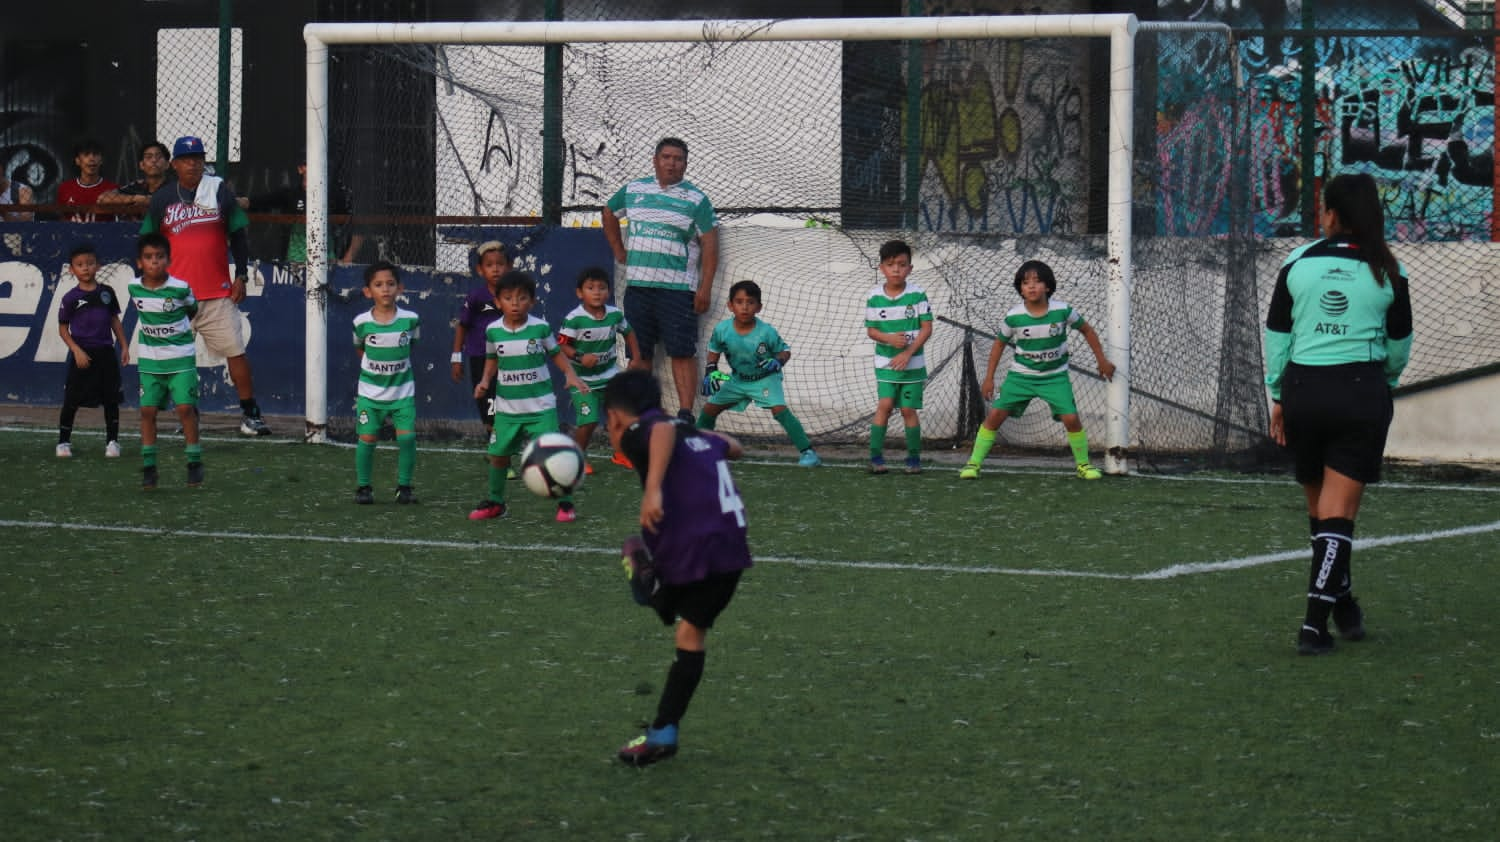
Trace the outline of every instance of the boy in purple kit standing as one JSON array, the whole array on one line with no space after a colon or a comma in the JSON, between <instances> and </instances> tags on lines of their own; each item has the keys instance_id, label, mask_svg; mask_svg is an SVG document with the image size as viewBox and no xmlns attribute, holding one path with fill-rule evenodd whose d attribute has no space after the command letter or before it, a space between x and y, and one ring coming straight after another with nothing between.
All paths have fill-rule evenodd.
<instances>
[{"instance_id":1,"label":"boy in purple kit standing","mask_svg":"<svg viewBox=\"0 0 1500 842\"><path fill-rule=\"evenodd\" d=\"M69 255L69 268L78 285L63 295L58 314L59 335L70 350L63 405L60 413L57 458L72 457L71 434L78 407L102 406L106 428L106 457L119 457L119 409L122 399L120 368L122 362L115 355L115 343L119 344L124 365L129 363L128 342L122 327L119 301L112 288L97 281L99 262L95 248L89 243L74 246Z\"/></svg>"},{"instance_id":2,"label":"boy in purple kit standing","mask_svg":"<svg viewBox=\"0 0 1500 842\"><path fill-rule=\"evenodd\" d=\"M628 370L615 376L606 387L604 404L611 444L630 458L642 480L643 494L640 510L641 540L631 539L633 562L639 572L649 561L654 577L649 602L665 625L675 626L676 657L670 667L655 718L644 734L619 749L618 756L624 762L639 768L677 753L678 728L704 672L706 634L733 597L743 570L751 566L745 508L727 462L744 452L736 439L715 431L697 429L689 422L667 416L661 407L660 385L648 371Z\"/></svg>"},{"instance_id":3,"label":"boy in purple kit standing","mask_svg":"<svg viewBox=\"0 0 1500 842\"><path fill-rule=\"evenodd\" d=\"M476 247L474 259L475 272L485 284L471 290L464 299L455 327L451 361L451 376L454 383L462 383L464 364L467 358L470 390L479 384L485 367L486 345L486 331L489 325L503 316L496 301L498 294L497 285L500 277L512 269L512 263L502 243L498 241L487 241ZM492 431L494 426L493 402L490 396L475 398L476 408L486 431Z\"/></svg>"}]
</instances>

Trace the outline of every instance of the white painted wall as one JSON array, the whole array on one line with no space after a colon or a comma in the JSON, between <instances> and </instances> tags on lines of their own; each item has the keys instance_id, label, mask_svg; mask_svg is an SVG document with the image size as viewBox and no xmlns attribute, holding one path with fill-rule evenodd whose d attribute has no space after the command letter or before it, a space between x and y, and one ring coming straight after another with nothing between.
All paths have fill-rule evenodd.
<instances>
[{"instance_id":1,"label":"white painted wall","mask_svg":"<svg viewBox=\"0 0 1500 842\"><path fill-rule=\"evenodd\" d=\"M1395 418L1388 439L1386 452L1389 457L1408 460L1438 462L1500 462L1500 374L1421 392L1396 399Z\"/></svg>"}]
</instances>

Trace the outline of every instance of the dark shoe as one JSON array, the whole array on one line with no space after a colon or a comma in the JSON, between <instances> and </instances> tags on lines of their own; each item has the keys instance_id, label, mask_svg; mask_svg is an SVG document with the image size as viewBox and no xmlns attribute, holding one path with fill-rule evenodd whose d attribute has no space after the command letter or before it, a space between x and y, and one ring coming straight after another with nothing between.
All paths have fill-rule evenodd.
<instances>
[{"instance_id":1,"label":"dark shoe","mask_svg":"<svg viewBox=\"0 0 1500 842\"><path fill-rule=\"evenodd\" d=\"M374 496L372 486L361 486L357 488L354 497L354 502L359 505L370 505L374 503Z\"/></svg>"},{"instance_id":2,"label":"dark shoe","mask_svg":"<svg viewBox=\"0 0 1500 842\"><path fill-rule=\"evenodd\" d=\"M1332 618L1341 638L1351 641L1358 641L1363 639L1366 634L1363 622L1363 613L1356 598L1348 595L1337 600L1332 610Z\"/></svg>"},{"instance_id":3,"label":"dark shoe","mask_svg":"<svg viewBox=\"0 0 1500 842\"><path fill-rule=\"evenodd\" d=\"M202 462L192 462L187 464L187 485L190 487L199 487L205 482L205 469Z\"/></svg>"},{"instance_id":4,"label":"dark shoe","mask_svg":"<svg viewBox=\"0 0 1500 842\"><path fill-rule=\"evenodd\" d=\"M911 456L906 459L904 465L904 474L914 475L922 473L922 466L920 457Z\"/></svg>"},{"instance_id":5,"label":"dark shoe","mask_svg":"<svg viewBox=\"0 0 1500 842\"><path fill-rule=\"evenodd\" d=\"M889 470L883 457L879 456L871 457L868 469L870 474L879 475L887 474Z\"/></svg>"},{"instance_id":6,"label":"dark shoe","mask_svg":"<svg viewBox=\"0 0 1500 842\"><path fill-rule=\"evenodd\" d=\"M142 489L146 491L156 490L158 483L158 469L154 466L143 468L142 483Z\"/></svg>"},{"instance_id":7,"label":"dark shoe","mask_svg":"<svg viewBox=\"0 0 1500 842\"><path fill-rule=\"evenodd\" d=\"M242 422L239 429L242 435L255 437L262 436L268 436L273 433L260 416L251 416L247 415L242 417Z\"/></svg>"},{"instance_id":8,"label":"dark shoe","mask_svg":"<svg viewBox=\"0 0 1500 842\"><path fill-rule=\"evenodd\" d=\"M1328 654L1334 651L1334 638L1326 631L1322 631L1303 625L1299 633L1297 650L1299 655L1321 655Z\"/></svg>"},{"instance_id":9,"label":"dark shoe","mask_svg":"<svg viewBox=\"0 0 1500 842\"><path fill-rule=\"evenodd\" d=\"M618 752L619 759L626 764L638 767L643 767L675 755L677 751L677 729L675 725L669 725L659 729L647 728L646 733L623 746Z\"/></svg>"},{"instance_id":10,"label":"dark shoe","mask_svg":"<svg viewBox=\"0 0 1500 842\"><path fill-rule=\"evenodd\" d=\"M406 505L415 504L418 502L414 495L414 489L410 486L398 486L395 497L397 504Z\"/></svg>"}]
</instances>

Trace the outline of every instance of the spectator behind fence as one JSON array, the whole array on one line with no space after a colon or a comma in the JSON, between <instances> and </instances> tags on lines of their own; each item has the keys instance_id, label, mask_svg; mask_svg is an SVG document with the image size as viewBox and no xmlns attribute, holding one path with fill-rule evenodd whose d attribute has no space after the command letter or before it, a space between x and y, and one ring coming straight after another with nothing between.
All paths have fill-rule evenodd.
<instances>
[{"instance_id":1,"label":"spectator behind fence","mask_svg":"<svg viewBox=\"0 0 1500 842\"><path fill-rule=\"evenodd\" d=\"M4 173L0 171L0 205L22 205L35 203L33 191L29 186L19 181L13 176L9 177ZM32 220L34 215L28 212L16 211L7 211L0 214L0 221L19 222Z\"/></svg>"},{"instance_id":2,"label":"spectator behind fence","mask_svg":"<svg viewBox=\"0 0 1500 842\"><path fill-rule=\"evenodd\" d=\"M278 190L251 198L249 205L252 212L305 215L307 166L305 162L297 166L300 179L298 185L288 185ZM303 264L307 262L307 228L304 222L281 225L282 235L278 252L288 263ZM337 230L330 224L330 232L338 230L339 234L328 251L341 266L355 263L365 239L360 233L342 234L348 227L340 226ZM341 187L329 186L329 212L333 215L349 214Z\"/></svg>"},{"instance_id":3,"label":"spectator behind fence","mask_svg":"<svg viewBox=\"0 0 1500 842\"><path fill-rule=\"evenodd\" d=\"M117 185L103 177L103 152L97 141L86 139L74 146L73 159L79 173L76 178L59 184L56 204L71 206L87 206L90 210L62 214L62 218L67 221L78 222L113 221L113 216L96 214L92 209L103 194L116 189Z\"/></svg>"},{"instance_id":4,"label":"spectator behind fence","mask_svg":"<svg viewBox=\"0 0 1500 842\"><path fill-rule=\"evenodd\" d=\"M142 214L149 209L151 196L168 182L170 174L170 152L163 142L153 140L142 148L138 156L138 166L143 177L98 196L98 204L126 209Z\"/></svg>"},{"instance_id":5,"label":"spectator behind fence","mask_svg":"<svg viewBox=\"0 0 1500 842\"><path fill-rule=\"evenodd\" d=\"M141 226L142 235L160 231L168 238L172 273L189 284L199 307L191 327L209 350L223 356L240 399L243 416L239 431L246 436L271 435L254 395L252 370L246 354L238 305L245 297L248 280L248 218L230 187L220 177L205 175L205 153L202 139L186 135L175 140L172 165L178 179L168 182L152 196L149 210ZM226 259L232 254L235 270L231 280Z\"/></svg>"}]
</instances>

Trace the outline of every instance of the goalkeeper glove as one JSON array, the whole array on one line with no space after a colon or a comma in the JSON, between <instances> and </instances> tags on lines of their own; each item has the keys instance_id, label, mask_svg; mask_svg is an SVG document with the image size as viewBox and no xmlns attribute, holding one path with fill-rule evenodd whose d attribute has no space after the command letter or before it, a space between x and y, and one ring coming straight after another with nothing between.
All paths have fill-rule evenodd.
<instances>
[{"instance_id":1,"label":"goalkeeper glove","mask_svg":"<svg viewBox=\"0 0 1500 842\"><path fill-rule=\"evenodd\" d=\"M782 369L782 363L778 358L772 357L761 361L758 367L767 373L773 373Z\"/></svg>"},{"instance_id":2,"label":"goalkeeper glove","mask_svg":"<svg viewBox=\"0 0 1500 842\"><path fill-rule=\"evenodd\" d=\"M719 391L723 384L730 379L731 376L716 369L706 374L702 382L700 392L703 397L711 397Z\"/></svg>"}]
</instances>

